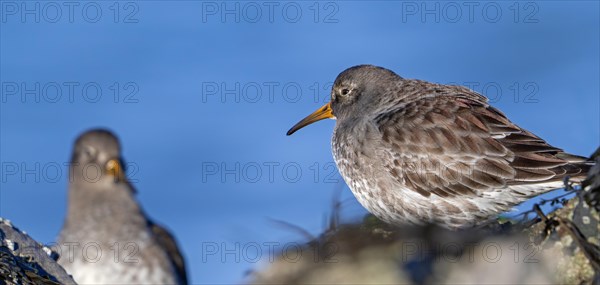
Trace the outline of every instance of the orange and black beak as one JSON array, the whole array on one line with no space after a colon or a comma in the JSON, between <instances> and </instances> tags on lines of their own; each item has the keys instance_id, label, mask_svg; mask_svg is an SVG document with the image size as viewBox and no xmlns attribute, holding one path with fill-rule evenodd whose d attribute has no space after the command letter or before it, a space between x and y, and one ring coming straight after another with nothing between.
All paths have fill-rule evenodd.
<instances>
[{"instance_id":1,"label":"orange and black beak","mask_svg":"<svg viewBox=\"0 0 600 285\"><path fill-rule=\"evenodd\" d=\"M334 117L331 107L331 103L327 103L327 104L323 106L316 111L311 114L300 121L296 124L287 132L287 136L291 135L298 130L306 126L318 121L329 118L335 119L335 115Z\"/></svg>"},{"instance_id":2,"label":"orange and black beak","mask_svg":"<svg viewBox=\"0 0 600 285\"><path fill-rule=\"evenodd\" d=\"M105 168L108 174L114 177L116 181L120 182L125 181L125 175L124 170L119 160L117 159L110 159L106 164Z\"/></svg>"}]
</instances>

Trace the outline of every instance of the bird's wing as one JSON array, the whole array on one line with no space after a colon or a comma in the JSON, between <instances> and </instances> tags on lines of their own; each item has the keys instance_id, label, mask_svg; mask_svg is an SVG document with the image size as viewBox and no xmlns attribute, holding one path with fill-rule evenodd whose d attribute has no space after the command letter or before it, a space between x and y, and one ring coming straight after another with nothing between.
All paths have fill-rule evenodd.
<instances>
[{"instance_id":1,"label":"bird's wing","mask_svg":"<svg viewBox=\"0 0 600 285\"><path fill-rule=\"evenodd\" d=\"M425 196L433 194L443 197L459 195L478 195L482 191L501 188L512 185L531 184L560 180L566 175L580 174L585 166L576 164L585 159L567 154L560 149L553 147L540 138L510 122L503 113L487 104L486 98L463 87L436 85L431 96L424 96L414 101L401 103L396 107L378 116L373 120L380 132L384 151L388 157L383 160L390 175L411 189Z\"/></svg>"},{"instance_id":2,"label":"bird's wing","mask_svg":"<svg viewBox=\"0 0 600 285\"><path fill-rule=\"evenodd\" d=\"M166 252L176 271L176 273L181 284L188 284L187 280L187 276L185 267L185 263L182 255L176 242L174 237L164 228L150 221L149 225L157 240L160 246L166 250Z\"/></svg>"}]
</instances>

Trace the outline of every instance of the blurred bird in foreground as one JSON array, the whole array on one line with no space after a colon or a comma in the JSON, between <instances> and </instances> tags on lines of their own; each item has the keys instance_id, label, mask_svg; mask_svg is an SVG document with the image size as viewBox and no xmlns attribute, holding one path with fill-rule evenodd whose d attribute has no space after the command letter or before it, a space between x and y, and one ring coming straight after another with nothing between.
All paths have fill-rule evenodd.
<instances>
[{"instance_id":1,"label":"blurred bird in foreground","mask_svg":"<svg viewBox=\"0 0 600 285\"><path fill-rule=\"evenodd\" d=\"M575 182L581 181L593 163L582 157L569 154L548 144L542 139L513 123L499 110L489 105L485 97L464 87L437 84L419 80L405 79L387 69L370 65L361 65L347 69L337 76L332 89L330 102L299 122L288 131L287 136L310 124L326 118L337 119L332 138L332 152L339 171L360 203L378 218L393 224L412 224L434 223L450 228L460 228L478 225L532 197L563 186L563 179L568 176Z\"/></svg>"},{"instance_id":2,"label":"blurred bird in foreground","mask_svg":"<svg viewBox=\"0 0 600 285\"><path fill-rule=\"evenodd\" d=\"M79 284L187 284L184 260L172 235L166 230L149 219L136 201L134 188L127 180L121 157L120 145L115 135L105 130L91 130L81 135L76 141L72 155L70 169L68 206L66 219L58 239L60 257L58 261Z\"/></svg>"}]
</instances>

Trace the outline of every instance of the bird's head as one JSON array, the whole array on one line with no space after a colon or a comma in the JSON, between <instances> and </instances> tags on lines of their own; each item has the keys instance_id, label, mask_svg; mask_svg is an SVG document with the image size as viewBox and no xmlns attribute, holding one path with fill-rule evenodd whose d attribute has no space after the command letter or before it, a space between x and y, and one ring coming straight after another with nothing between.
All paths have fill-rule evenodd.
<instances>
[{"instance_id":1,"label":"bird's head","mask_svg":"<svg viewBox=\"0 0 600 285\"><path fill-rule=\"evenodd\" d=\"M116 183L126 183L126 178L125 171L120 152L120 145L116 136L108 130L98 129L94 129L86 132L79 136L75 143L71 161L70 182L81 183L91 183L91 185L104 185Z\"/></svg>"},{"instance_id":2,"label":"bird's head","mask_svg":"<svg viewBox=\"0 0 600 285\"><path fill-rule=\"evenodd\" d=\"M330 102L326 104L293 126L286 134L289 135L306 126L315 122L328 118L342 120L368 112L371 109L377 109L381 103L383 96L380 95L387 93L389 89L394 87L402 78L390 70L381 67L370 65L359 65L347 69L338 75L334 83L331 91Z\"/></svg>"}]
</instances>

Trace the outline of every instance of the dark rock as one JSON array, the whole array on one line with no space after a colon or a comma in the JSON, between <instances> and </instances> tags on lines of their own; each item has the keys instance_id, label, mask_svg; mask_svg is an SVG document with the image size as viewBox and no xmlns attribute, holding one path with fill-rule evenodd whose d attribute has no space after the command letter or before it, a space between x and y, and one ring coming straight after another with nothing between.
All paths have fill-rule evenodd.
<instances>
[{"instance_id":1,"label":"dark rock","mask_svg":"<svg viewBox=\"0 0 600 285\"><path fill-rule=\"evenodd\" d=\"M0 218L0 284L49 285L63 284L67 285L76 284L73 280L56 261L57 255L48 248L37 242L14 226L7 220Z\"/></svg>"}]
</instances>

